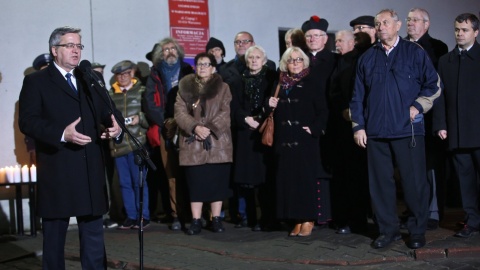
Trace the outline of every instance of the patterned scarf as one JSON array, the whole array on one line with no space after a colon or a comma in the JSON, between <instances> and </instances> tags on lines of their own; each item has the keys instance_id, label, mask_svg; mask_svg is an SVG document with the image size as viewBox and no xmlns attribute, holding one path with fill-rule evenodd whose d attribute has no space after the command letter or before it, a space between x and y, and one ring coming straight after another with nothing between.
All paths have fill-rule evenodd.
<instances>
[{"instance_id":1,"label":"patterned scarf","mask_svg":"<svg viewBox=\"0 0 480 270\"><path fill-rule=\"evenodd\" d=\"M282 89L287 90L285 89L290 89L298 83L298 82L309 74L310 70L309 68L306 68L299 73L292 76L289 75L289 72L281 72L280 75L280 81L282 88Z\"/></svg>"},{"instance_id":2,"label":"patterned scarf","mask_svg":"<svg viewBox=\"0 0 480 270\"><path fill-rule=\"evenodd\" d=\"M250 70L247 69L243 74L245 85L245 93L247 96L250 104L253 110L257 109L262 106L262 94L260 88L264 77L268 67L265 64L260 71L256 74L250 74Z\"/></svg>"}]
</instances>

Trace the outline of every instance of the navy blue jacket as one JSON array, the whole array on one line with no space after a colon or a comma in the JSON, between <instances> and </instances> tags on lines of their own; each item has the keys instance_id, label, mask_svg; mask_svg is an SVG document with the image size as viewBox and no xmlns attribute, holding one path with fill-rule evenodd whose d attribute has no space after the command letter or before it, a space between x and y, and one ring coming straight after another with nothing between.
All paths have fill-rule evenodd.
<instances>
[{"instance_id":1,"label":"navy blue jacket","mask_svg":"<svg viewBox=\"0 0 480 270\"><path fill-rule=\"evenodd\" d=\"M427 53L417 44L398 38L400 39L397 45L387 56L384 47L379 43L372 47L363 54L358 62L353 96L350 104L353 132L364 129L369 138L400 138L412 136L412 126L414 135L424 135L423 113L427 112L433 105L433 101L441 94L441 81ZM410 106L414 106L420 112L418 121L410 122Z\"/></svg>"}]
</instances>

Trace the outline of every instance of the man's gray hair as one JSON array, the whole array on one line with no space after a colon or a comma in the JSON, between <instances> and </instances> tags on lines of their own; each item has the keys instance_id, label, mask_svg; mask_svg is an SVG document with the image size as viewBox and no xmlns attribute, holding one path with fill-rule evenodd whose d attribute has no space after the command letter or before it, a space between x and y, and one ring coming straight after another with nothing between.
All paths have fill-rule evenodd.
<instances>
[{"instance_id":1,"label":"man's gray hair","mask_svg":"<svg viewBox=\"0 0 480 270\"><path fill-rule=\"evenodd\" d=\"M184 55L184 50L182 46L179 44L177 40L171 37L166 37L159 42L159 47L158 45L153 53L152 61L154 65L155 65L162 61L164 57L163 54L163 48L166 44L173 43L176 49L178 56L179 59L183 59L185 54Z\"/></svg>"},{"instance_id":2,"label":"man's gray hair","mask_svg":"<svg viewBox=\"0 0 480 270\"><path fill-rule=\"evenodd\" d=\"M60 44L61 37L66 34L73 33L79 34L80 38L82 38L80 34L81 30L80 28L76 28L69 26L64 26L62 27L56 28L51 34L49 40L49 51L52 56L53 56L52 51L52 47Z\"/></svg>"}]
</instances>

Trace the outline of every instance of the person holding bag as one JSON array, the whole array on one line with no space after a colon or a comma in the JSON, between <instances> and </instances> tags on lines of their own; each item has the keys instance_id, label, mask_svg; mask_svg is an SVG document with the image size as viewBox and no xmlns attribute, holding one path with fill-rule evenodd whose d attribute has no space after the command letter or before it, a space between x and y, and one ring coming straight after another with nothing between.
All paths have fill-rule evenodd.
<instances>
[{"instance_id":1,"label":"person holding bag","mask_svg":"<svg viewBox=\"0 0 480 270\"><path fill-rule=\"evenodd\" d=\"M325 98L315 86L314 77L318 74L311 74L309 67L310 61L307 55L298 47L290 47L283 55L280 61L280 89L277 98L273 97L269 99L268 104L271 108L275 108L274 119L275 126L274 141L274 149L277 160L276 177L277 187L277 218L293 221L293 228L289 236L310 236L320 207L320 196L318 179L320 174L319 169L320 159L319 138L324 132L325 127L322 126L322 119L327 118L328 111Z\"/></svg>"},{"instance_id":2,"label":"person holding bag","mask_svg":"<svg viewBox=\"0 0 480 270\"><path fill-rule=\"evenodd\" d=\"M241 217L244 223L237 224L236 228L241 228L244 224L254 230L252 231L270 230L275 219L274 186L272 171L273 165L273 157L271 148L262 144L259 128L268 114L264 107L267 100L270 96L275 83L278 78L276 71L269 69L267 65L267 56L265 51L261 46L255 45L246 50L245 57L247 68L243 73L243 89L238 90L232 89L232 118L236 140L234 147L235 159L233 176L239 198L239 203L244 205L241 209L246 209ZM257 221L256 200L256 193L261 211L261 218Z\"/></svg>"}]
</instances>

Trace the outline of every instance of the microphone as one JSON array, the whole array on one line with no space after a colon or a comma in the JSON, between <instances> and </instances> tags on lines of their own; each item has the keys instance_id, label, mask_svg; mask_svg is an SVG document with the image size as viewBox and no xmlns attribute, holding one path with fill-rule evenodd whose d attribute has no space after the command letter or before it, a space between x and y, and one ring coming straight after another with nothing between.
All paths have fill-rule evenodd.
<instances>
[{"instance_id":1,"label":"microphone","mask_svg":"<svg viewBox=\"0 0 480 270\"><path fill-rule=\"evenodd\" d=\"M96 81L103 89L105 86L102 79L100 79L96 73L92 70L90 61L86 60L82 60L79 65L79 67L80 71L88 76L92 79Z\"/></svg>"}]
</instances>

